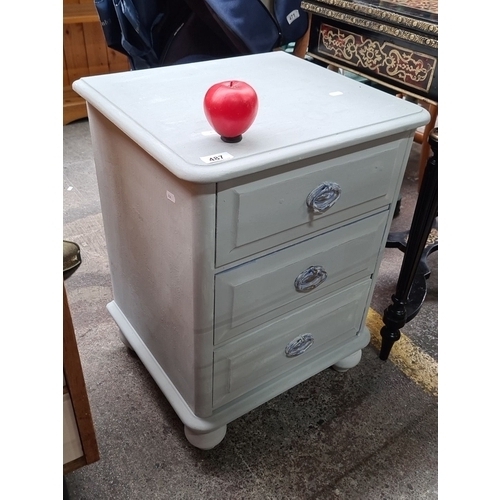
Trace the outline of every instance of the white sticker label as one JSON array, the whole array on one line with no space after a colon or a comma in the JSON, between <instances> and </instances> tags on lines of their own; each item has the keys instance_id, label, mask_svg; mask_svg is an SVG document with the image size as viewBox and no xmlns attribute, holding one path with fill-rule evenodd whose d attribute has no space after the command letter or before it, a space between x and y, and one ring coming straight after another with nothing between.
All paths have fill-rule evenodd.
<instances>
[{"instance_id":1,"label":"white sticker label","mask_svg":"<svg viewBox=\"0 0 500 500\"><path fill-rule=\"evenodd\" d=\"M343 95L343 93L339 91L335 91L337 92L330 92L329 95L334 97L336 96Z\"/></svg>"},{"instance_id":2,"label":"white sticker label","mask_svg":"<svg viewBox=\"0 0 500 500\"><path fill-rule=\"evenodd\" d=\"M287 17L286 18L289 24L290 24L298 18L300 17L299 11L297 9L292 11L287 15Z\"/></svg>"},{"instance_id":3,"label":"white sticker label","mask_svg":"<svg viewBox=\"0 0 500 500\"><path fill-rule=\"evenodd\" d=\"M233 158L233 156L227 152L223 152L221 153L213 154L208 156L202 157L199 158L205 163L210 164L215 163L231 159Z\"/></svg>"},{"instance_id":4,"label":"white sticker label","mask_svg":"<svg viewBox=\"0 0 500 500\"><path fill-rule=\"evenodd\" d=\"M168 200L169 200L174 203L175 203L175 198L174 194L170 192L167 189L166 195Z\"/></svg>"}]
</instances>

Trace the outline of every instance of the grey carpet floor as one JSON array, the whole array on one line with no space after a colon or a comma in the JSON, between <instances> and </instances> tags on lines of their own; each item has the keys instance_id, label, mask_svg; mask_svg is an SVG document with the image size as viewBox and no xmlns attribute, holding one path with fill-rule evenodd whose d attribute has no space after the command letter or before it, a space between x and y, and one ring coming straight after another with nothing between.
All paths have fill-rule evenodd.
<instances>
[{"instance_id":1,"label":"grey carpet floor","mask_svg":"<svg viewBox=\"0 0 500 500\"><path fill-rule=\"evenodd\" d=\"M328 369L229 424L226 437L220 445L208 452L191 447L184 436L182 424L140 361L125 348L118 336L118 329L106 310L106 304L113 298L88 126L86 119L64 126L64 238L77 242L82 249L83 263L66 284L100 452L100 460L65 476L71 500L228 499L324 499L369 500L434 499L438 498L438 398L421 387L392 361L381 362L375 347L371 344L364 349L361 364L343 374ZM420 314L404 328L404 333L418 349L437 362L437 251L429 260L431 270L426 301ZM396 249L386 249L372 306L379 314L388 305L396 283L403 253ZM419 146L414 144L403 187L401 215L393 220L393 230L403 230L409 227L417 194L417 169Z\"/></svg>"}]
</instances>

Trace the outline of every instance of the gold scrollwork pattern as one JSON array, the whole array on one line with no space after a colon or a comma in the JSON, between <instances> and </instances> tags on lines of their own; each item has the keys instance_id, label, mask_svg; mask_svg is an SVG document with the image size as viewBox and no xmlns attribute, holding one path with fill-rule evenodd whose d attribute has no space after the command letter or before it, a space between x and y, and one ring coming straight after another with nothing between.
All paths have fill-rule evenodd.
<instances>
[{"instance_id":1,"label":"gold scrollwork pattern","mask_svg":"<svg viewBox=\"0 0 500 500\"><path fill-rule=\"evenodd\" d=\"M366 4L353 2L352 0L317 0L321 3L334 6L344 10L351 11L369 16L371 18L379 19L401 26L432 34L438 36L438 24L410 17L397 12L375 8ZM404 3L400 0L393 2L386 0L386 4L392 4L398 8L406 6L433 14L437 14L437 0L409 0ZM311 11L315 8L320 8L315 5L305 1L302 1L301 6L304 10Z\"/></svg>"},{"instance_id":2,"label":"gold scrollwork pattern","mask_svg":"<svg viewBox=\"0 0 500 500\"><path fill-rule=\"evenodd\" d=\"M318 43L318 51L355 66L360 69L364 69L416 89L428 91L431 85L437 64L437 59L433 57L402 48L388 42L382 43L375 40L322 23L320 29Z\"/></svg>"},{"instance_id":3,"label":"gold scrollwork pattern","mask_svg":"<svg viewBox=\"0 0 500 500\"><path fill-rule=\"evenodd\" d=\"M323 7L307 2L302 2L301 5L304 10L317 14L324 17L335 19L344 23L365 28L374 32L384 33L392 36L434 49L438 50L438 39L432 38L408 31L399 27L381 23L370 19L366 19L354 16L350 14L333 10L327 7ZM408 19L397 14L395 24L404 24Z\"/></svg>"},{"instance_id":4,"label":"gold scrollwork pattern","mask_svg":"<svg viewBox=\"0 0 500 500\"><path fill-rule=\"evenodd\" d=\"M408 7L417 10L434 14L438 14L438 0L381 0L379 5L392 5L396 7Z\"/></svg>"}]
</instances>

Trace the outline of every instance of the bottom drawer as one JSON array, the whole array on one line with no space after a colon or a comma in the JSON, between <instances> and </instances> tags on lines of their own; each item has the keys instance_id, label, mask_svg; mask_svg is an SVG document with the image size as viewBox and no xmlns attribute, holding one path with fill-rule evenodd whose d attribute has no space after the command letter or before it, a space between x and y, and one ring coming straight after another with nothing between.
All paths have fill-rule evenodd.
<instances>
[{"instance_id":1,"label":"bottom drawer","mask_svg":"<svg viewBox=\"0 0 500 500\"><path fill-rule=\"evenodd\" d=\"M281 374L305 363L314 363L316 355L341 346L357 335L361 328L371 281L368 279L297 310L283 318L268 324L214 351L213 409L217 408L225 404ZM301 343L300 336L304 336Z\"/></svg>"}]
</instances>

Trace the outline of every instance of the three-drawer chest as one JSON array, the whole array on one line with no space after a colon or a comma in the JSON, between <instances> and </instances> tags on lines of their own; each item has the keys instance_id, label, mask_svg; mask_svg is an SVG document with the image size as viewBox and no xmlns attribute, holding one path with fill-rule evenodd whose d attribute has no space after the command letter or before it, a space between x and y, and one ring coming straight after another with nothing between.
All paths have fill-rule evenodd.
<instances>
[{"instance_id":1,"label":"three-drawer chest","mask_svg":"<svg viewBox=\"0 0 500 500\"><path fill-rule=\"evenodd\" d=\"M224 438L228 423L330 366L342 371L357 365L370 338L365 321L415 130L429 120L427 110L364 85L283 51L212 61L83 78L74 84L75 91L86 98L114 297L107 307L117 324L123 341L137 354L184 424L186 437L195 447L210 449ZM212 84L227 80L243 80L255 88L260 102L256 120L239 143L226 143L210 128L203 111L203 96Z\"/></svg>"}]
</instances>

